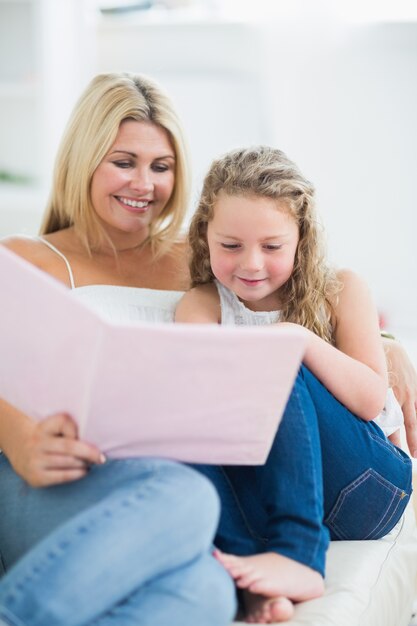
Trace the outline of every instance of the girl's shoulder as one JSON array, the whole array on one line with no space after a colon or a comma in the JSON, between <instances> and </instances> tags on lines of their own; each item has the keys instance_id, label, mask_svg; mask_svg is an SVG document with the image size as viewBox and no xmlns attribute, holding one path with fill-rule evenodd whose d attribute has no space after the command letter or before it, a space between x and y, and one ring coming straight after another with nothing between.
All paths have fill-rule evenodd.
<instances>
[{"instance_id":1,"label":"girl's shoulder","mask_svg":"<svg viewBox=\"0 0 417 626\"><path fill-rule=\"evenodd\" d=\"M340 290L335 298L333 305L334 325L336 329L340 329L341 325L351 326L354 319L366 318L369 315L373 315L376 310L376 307L369 286L362 276L349 269L342 269L337 271L337 275L340 285Z\"/></svg>"},{"instance_id":2,"label":"girl's shoulder","mask_svg":"<svg viewBox=\"0 0 417 626\"><path fill-rule=\"evenodd\" d=\"M196 286L187 291L177 307L177 321L184 321L206 323L220 323L221 317L220 298L216 287L214 283L209 283Z\"/></svg>"},{"instance_id":3,"label":"girl's shoulder","mask_svg":"<svg viewBox=\"0 0 417 626\"><path fill-rule=\"evenodd\" d=\"M341 268L336 271L336 277L341 287L341 293L345 292L345 295L353 293L359 290L368 290L368 286L364 278L358 274L354 271L348 268Z\"/></svg>"}]
</instances>

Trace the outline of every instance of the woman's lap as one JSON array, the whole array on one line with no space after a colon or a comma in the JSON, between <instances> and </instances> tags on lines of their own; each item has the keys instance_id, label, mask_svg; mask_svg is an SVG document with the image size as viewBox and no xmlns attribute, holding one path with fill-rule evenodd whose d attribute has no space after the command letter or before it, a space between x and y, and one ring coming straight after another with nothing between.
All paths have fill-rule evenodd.
<instances>
[{"instance_id":1,"label":"woman's lap","mask_svg":"<svg viewBox=\"0 0 417 626\"><path fill-rule=\"evenodd\" d=\"M218 499L210 483L184 465L155 459L109 461L106 465L92 469L87 477L76 483L43 489L32 489L17 478L4 457L0 463L0 495L7 497L2 516L0 534L4 560L8 571L0 583L0 615L4 618L38 626L48 623L71 625L93 623L99 616L108 621L118 624L117 610L125 614L124 623L134 623L128 614L139 614L144 606L158 606L158 598L165 597L166 611L175 606L181 607L182 624L191 624L204 618L208 624L227 624L232 618L234 603L233 589L228 578L209 553L219 514ZM204 604L202 596L205 585L216 592L219 601L209 608ZM197 569L206 578L200 584L191 573ZM143 623L157 623L148 614ZM180 581L183 581L184 593L180 593Z\"/></svg>"},{"instance_id":2,"label":"woman's lap","mask_svg":"<svg viewBox=\"0 0 417 626\"><path fill-rule=\"evenodd\" d=\"M80 480L43 488L32 488L15 473L4 455L0 455L0 500L2 504L0 519L0 554L6 570L34 545L72 517L94 505L116 490L145 481L152 480L162 473L177 475L187 483L193 483L194 476L185 466L173 462L150 458L140 458L117 460L108 460L104 465L92 467L88 475ZM164 510L164 503L161 501L161 509Z\"/></svg>"}]
</instances>

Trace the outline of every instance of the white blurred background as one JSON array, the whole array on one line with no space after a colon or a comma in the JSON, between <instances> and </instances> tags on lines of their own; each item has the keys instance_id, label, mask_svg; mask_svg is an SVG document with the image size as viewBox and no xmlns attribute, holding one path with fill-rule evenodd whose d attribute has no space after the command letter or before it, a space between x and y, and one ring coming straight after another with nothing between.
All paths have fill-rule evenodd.
<instances>
[{"instance_id":1,"label":"white blurred background","mask_svg":"<svg viewBox=\"0 0 417 626\"><path fill-rule=\"evenodd\" d=\"M386 327L402 340L417 364L417 299L414 286L417 268L415 183L417 176L417 2L381 1L257 0L141 0L0 0L0 236L17 232L36 233L48 191L55 150L73 103L92 75L100 71L127 70L147 73L161 82L176 103L190 142L194 169L194 203L204 173L213 157L231 148L254 143L269 143L284 150L316 185L319 208L326 227L330 257L337 265L354 268L368 280Z\"/></svg>"}]
</instances>

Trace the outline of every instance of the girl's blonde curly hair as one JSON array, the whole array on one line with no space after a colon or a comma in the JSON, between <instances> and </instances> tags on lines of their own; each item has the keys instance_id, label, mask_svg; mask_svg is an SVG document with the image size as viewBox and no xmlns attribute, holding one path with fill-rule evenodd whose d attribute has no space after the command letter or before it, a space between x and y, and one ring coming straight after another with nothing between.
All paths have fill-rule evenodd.
<instances>
[{"instance_id":1,"label":"girl's blonde curly hair","mask_svg":"<svg viewBox=\"0 0 417 626\"><path fill-rule=\"evenodd\" d=\"M207 234L208 223L213 219L215 205L220 192L233 196L261 196L285 202L289 213L298 224L299 238L292 275L280 289L280 298L282 302L281 319L303 325L327 341L333 343L332 315L335 298L341 287L334 270L327 266L321 227L316 216L313 185L303 177L297 166L281 151L267 146L257 146L231 151L213 162L205 178L201 195L197 209L192 219L189 231L189 242L191 251L190 266L192 286L209 283L215 278L211 268Z\"/></svg>"}]
</instances>

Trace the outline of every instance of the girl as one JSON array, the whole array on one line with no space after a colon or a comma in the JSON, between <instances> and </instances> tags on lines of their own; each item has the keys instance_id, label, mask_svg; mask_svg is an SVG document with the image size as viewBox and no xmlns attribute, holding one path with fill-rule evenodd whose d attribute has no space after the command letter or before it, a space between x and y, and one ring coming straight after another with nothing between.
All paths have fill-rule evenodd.
<instances>
[{"instance_id":1,"label":"girl","mask_svg":"<svg viewBox=\"0 0 417 626\"><path fill-rule=\"evenodd\" d=\"M323 592L316 575L324 575L324 558L329 532L332 539L354 539L377 538L391 530L403 512L411 491L411 460L389 442L373 420L383 409L387 393L387 372L379 332L377 314L365 283L351 271L334 272L325 263L314 207L314 188L281 151L266 147L233 151L213 163L205 180L201 198L190 228L192 288L177 306L176 321L186 322L263 325L273 323L281 327L295 324L303 328L308 341L303 364L267 462L261 468L199 468L215 482L224 505L216 544L226 552L234 552L238 557L218 552L218 557L242 588L264 597L260 601L247 594L248 621L283 621L293 613L288 600L308 599ZM281 602L264 599L280 597Z\"/></svg>"}]
</instances>

